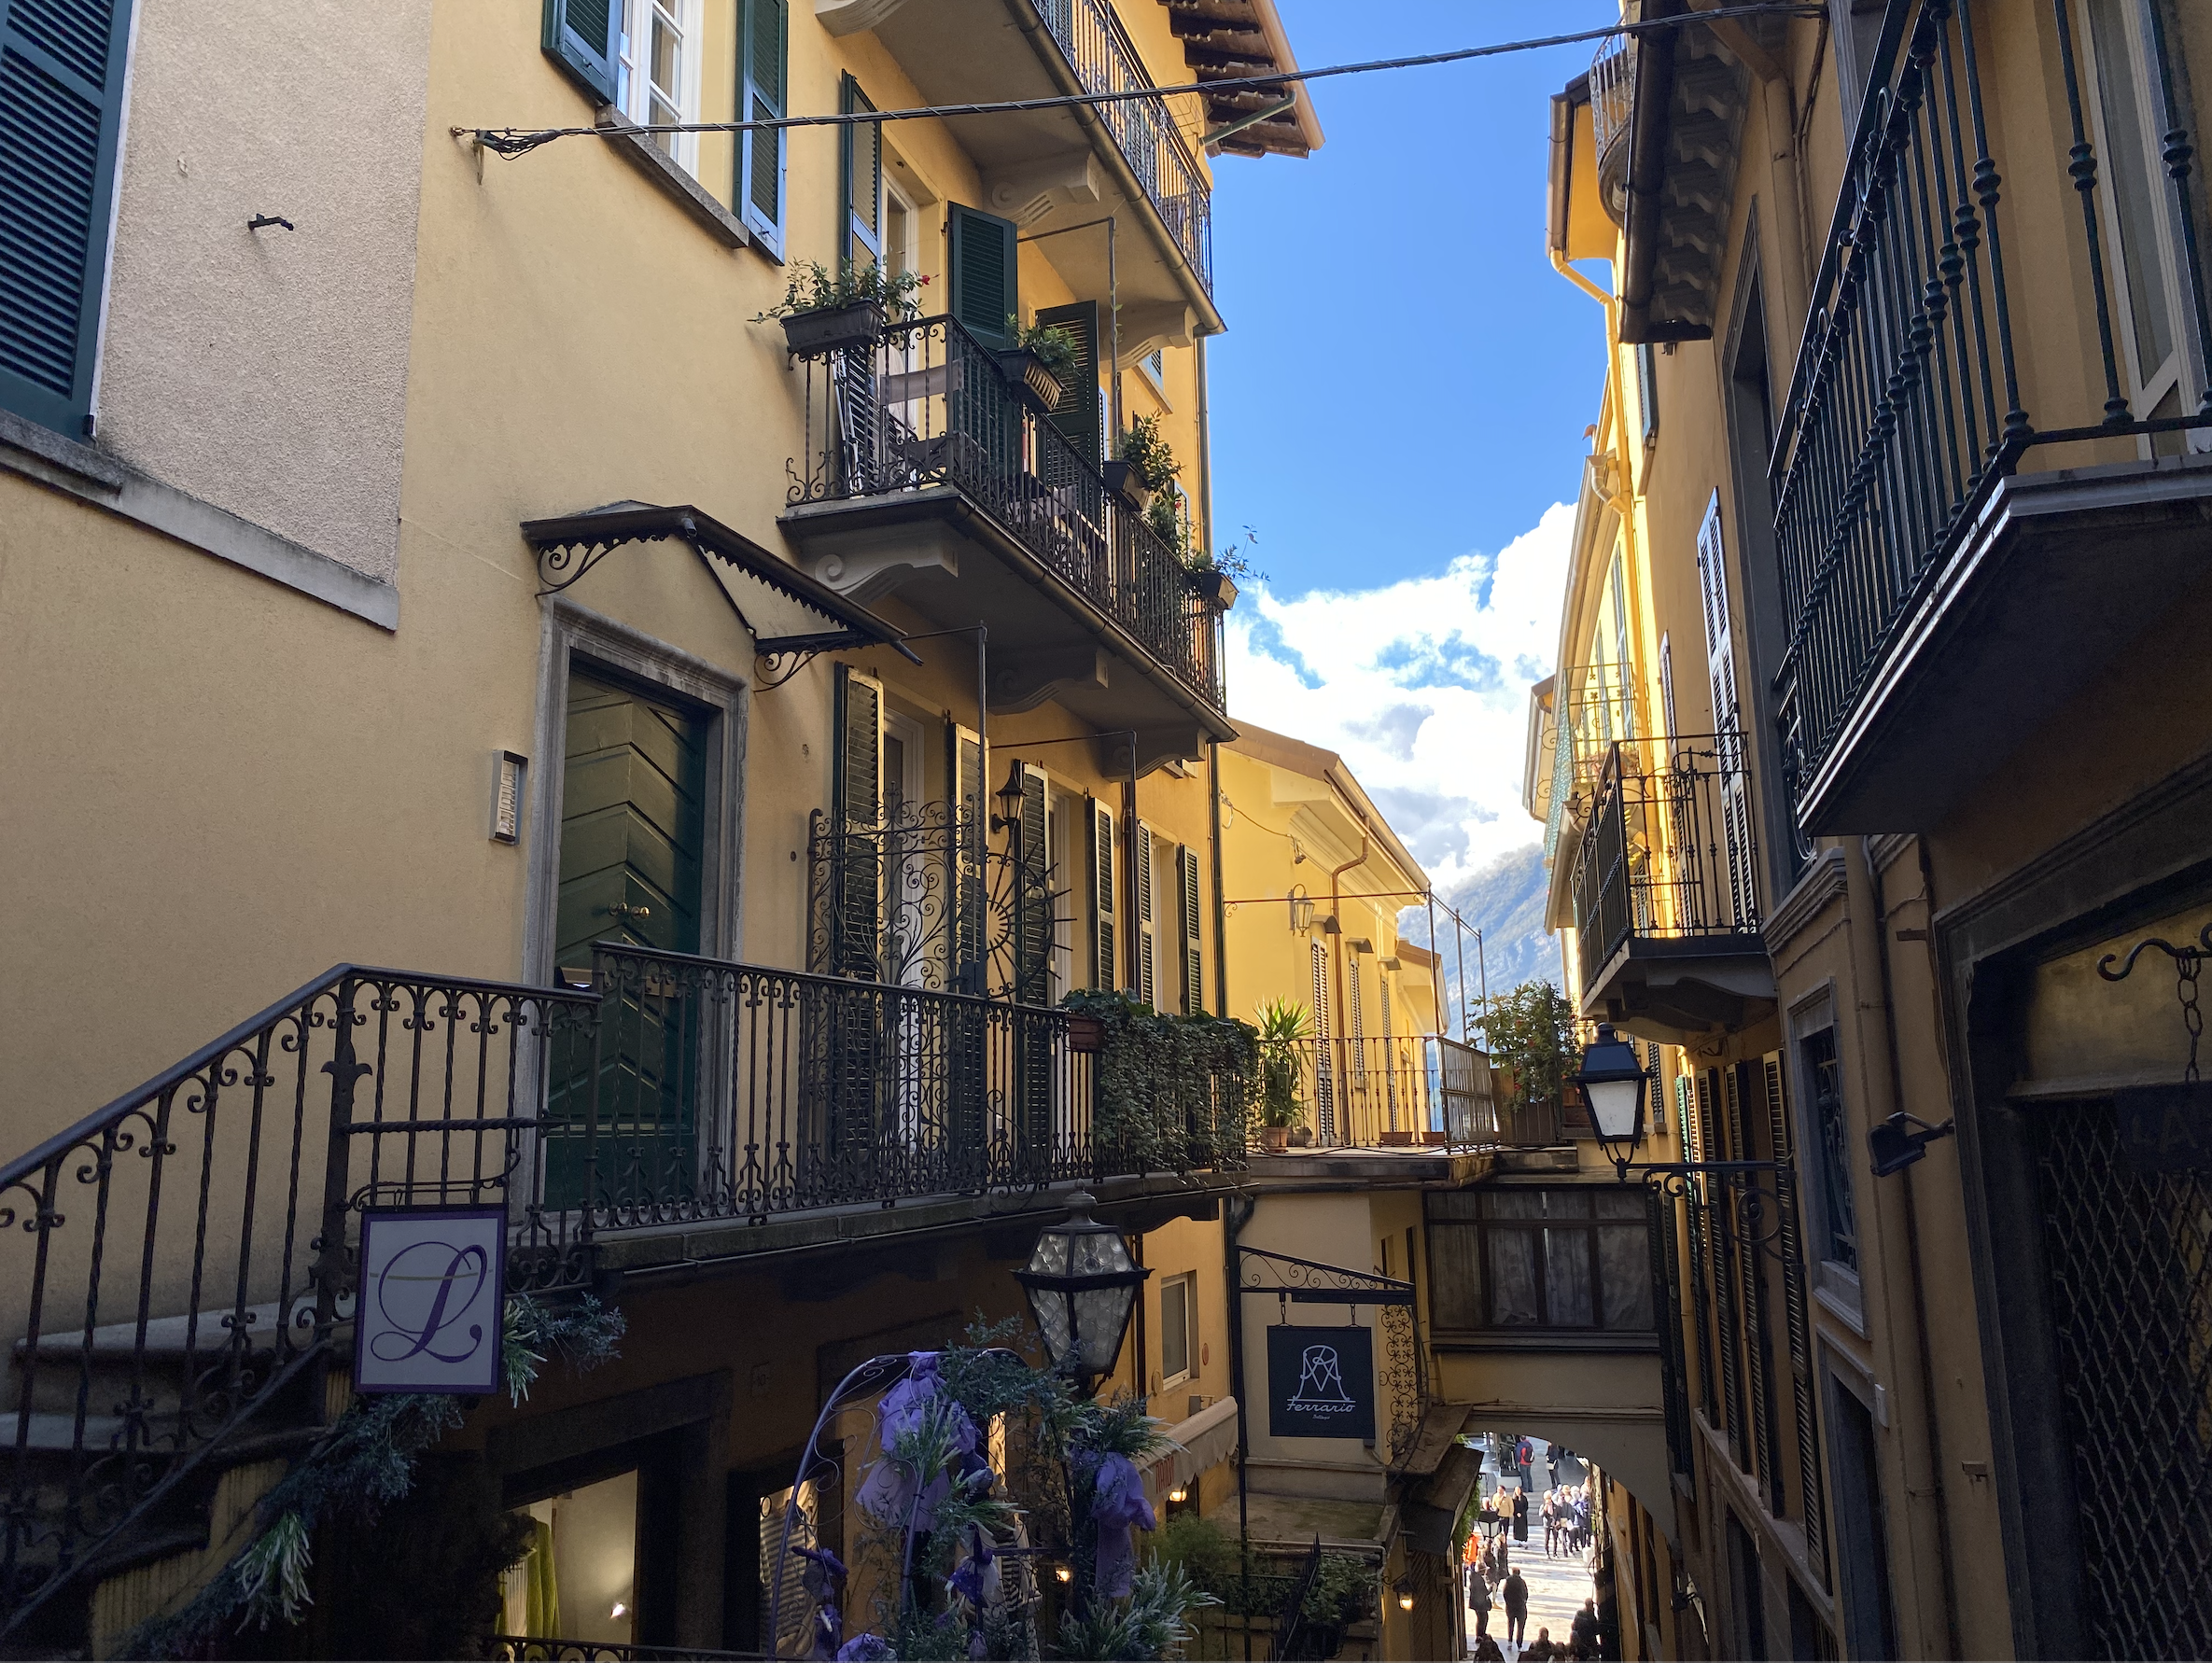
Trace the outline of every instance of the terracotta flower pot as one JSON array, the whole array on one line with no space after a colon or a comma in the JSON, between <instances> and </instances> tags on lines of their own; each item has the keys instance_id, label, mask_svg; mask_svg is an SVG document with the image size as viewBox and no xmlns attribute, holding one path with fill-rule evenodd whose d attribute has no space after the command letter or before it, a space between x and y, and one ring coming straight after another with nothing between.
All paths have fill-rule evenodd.
<instances>
[{"instance_id":1,"label":"terracotta flower pot","mask_svg":"<svg viewBox=\"0 0 2212 1663\"><path fill-rule=\"evenodd\" d=\"M1282 1153L1288 1148L1291 1128L1286 1126L1263 1126L1261 1130L1263 1148L1269 1153Z\"/></svg>"}]
</instances>

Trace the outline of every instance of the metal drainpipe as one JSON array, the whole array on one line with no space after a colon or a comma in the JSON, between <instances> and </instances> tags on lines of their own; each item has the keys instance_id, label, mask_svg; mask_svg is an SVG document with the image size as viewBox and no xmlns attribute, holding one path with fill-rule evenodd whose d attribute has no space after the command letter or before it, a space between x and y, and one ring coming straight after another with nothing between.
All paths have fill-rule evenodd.
<instances>
[{"instance_id":1,"label":"metal drainpipe","mask_svg":"<svg viewBox=\"0 0 2212 1663\"><path fill-rule=\"evenodd\" d=\"M1343 933L1340 910L1339 881L1343 873L1364 863L1367 855L1369 841L1363 820L1362 847L1359 856L1331 871L1332 917L1338 925L1337 952L1333 955L1337 1000L1334 1024L1337 1029L1337 1105L1345 1121L1340 1121L1339 1131L1347 1130L1350 1102L1346 1087L1348 1077L1343 1041L1346 1009L1344 999L1344 960L1349 957L1348 937Z\"/></svg>"},{"instance_id":2,"label":"metal drainpipe","mask_svg":"<svg viewBox=\"0 0 2212 1663\"><path fill-rule=\"evenodd\" d=\"M1220 742L1209 741L1208 754L1211 848L1212 913L1215 946L1214 963L1217 1014L1225 1017L1229 1013L1226 957L1225 910L1222 837L1222 795L1219 768Z\"/></svg>"},{"instance_id":3,"label":"metal drainpipe","mask_svg":"<svg viewBox=\"0 0 2212 1663\"><path fill-rule=\"evenodd\" d=\"M1231 1387L1237 1404L1237 1451L1240 1561L1244 1610L1251 1611L1248 1488L1248 1396L1244 1371L1243 1323L1239 1265L1240 1232L1256 1209L1256 1197L1241 1195L1229 1196L1225 1204L1225 1264L1229 1328ZM1253 1656L1249 1617L1245 1618L1244 1653L1247 1663Z\"/></svg>"},{"instance_id":4,"label":"metal drainpipe","mask_svg":"<svg viewBox=\"0 0 2212 1663\"><path fill-rule=\"evenodd\" d=\"M1908 1167L1902 1176L1908 1272L1911 1293L1915 1348L1928 1450L1932 1509L1949 1652L1952 1657L1964 1657L1957 1614L1957 1590L1950 1540L1944 1466L1915 1195ZM1881 872L1869 838L1861 839L1861 855L1866 863L1872 899L1892 1108L1905 1108L1901 1066L1897 1037L1887 909ZM1925 897L1932 915L1932 881L1924 843L1917 839Z\"/></svg>"}]
</instances>

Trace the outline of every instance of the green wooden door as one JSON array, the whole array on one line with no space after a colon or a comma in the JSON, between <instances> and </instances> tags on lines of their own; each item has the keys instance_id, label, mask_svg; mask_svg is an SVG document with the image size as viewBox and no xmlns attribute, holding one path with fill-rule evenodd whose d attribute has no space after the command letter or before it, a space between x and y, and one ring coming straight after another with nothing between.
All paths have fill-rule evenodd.
<instances>
[{"instance_id":1,"label":"green wooden door","mask_svg":"<svg viewBox=\"0 0 2212 1663\"><path fill-rule=\"evenodd\" d=\"M700 943L708 716L606 680L572 672L568 698L556 929L556 963L570 973L590 968L594 944L605 942L695 954ZM653 1208L688 1199L697 1191L695 1136L699 1119L700 1004L697 984L684 976L641 975L618 960L616 974L604 979L599 1065L595 1201L623 1209ZM581 1125L592 1064L579 1056L556 1075L553 1111L569 1124L550 1137L546 1178L548 1204L572 1205L583 1195L584 1150Z\"/></svg>"}]
</instances>

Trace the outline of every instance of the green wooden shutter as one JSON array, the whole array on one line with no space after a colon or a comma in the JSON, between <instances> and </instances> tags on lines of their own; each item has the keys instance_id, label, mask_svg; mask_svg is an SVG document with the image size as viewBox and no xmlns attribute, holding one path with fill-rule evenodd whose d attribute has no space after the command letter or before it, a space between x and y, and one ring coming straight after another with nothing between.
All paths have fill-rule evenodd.
<instances>
[{"instance_id":1,"label":"green wooden shutter","mask_svg":"<svg viewBox=\"0 0 2212 1663\"><path fill-rule=\"evenodd\" d=\"M623 0L543 0L541 48L587 94L604 105L617 100L617 69Z\"/></svg>"},{"instance_id":2,"label":"green wooden shutter","mask_svg":"<svg viewBox=\"0 0 2212 1663\"><path fill-rule=\"evenodd\" d=\"M957 203L948 204L949 312L981 343L995 350L1010 349L1014 342L1005 325L1008 316L1019 314L1016 232L1015 223Z\"/></svg>"},{"instance_id":3,"label":"green wooden shutter","mask_svg":"<svg viewBox=\"0 0 2212 1663\"><path fill-rule=\"evenodd\" d=\"M840 162L838 175L839 193L837 219L840 261L857 268L881 260L883 190L882 167L882 127L878 124L843 126L839 129ZM875 106L861 91L856 79L848 73L840 77L840 114L874 111Z\"/></svg>"},{"instance_id":4,"label":"green wooden shutter","mask_svg":"<svg viewBox=\"0 0 2212 1663\"><path fill-rule=\"evenodd\" d=\"M1131 875L1138 931L1138 1001L1152 1007L1155 1000L1155 917L1153 850L1153 837L1149 828L1139 822L1130 848Z\"/></svg>"},{"instance_id":5,"label":"green wooden shutter","mask_svg":"<svg viewBox=\"0 0 2212 1663\"><path fill-rule=\"evenodd\" d=\"M986 916L987 899L985 876L985 756L979 737L973 731L949 723L946 731L948 795L953 833L948 839L948 889L955 910L952 947L952 985L957 991L974 994L985 993L987 948Z\"/></svg>"},{"instance_id":6,"label":"green wooden shutter","mask_svg":"<svg viewBox=\"0 0 2212 1663\"><path fill-rule=\"evenodd\" d=\"M1078 454L1095 469L1102 459L1102 423L1099 392L1099 336L1098 301L1086 300L1064 306L1040 309L1036 322L1041 326L1057 327L1076 342L1080 361L1049 419L1067 440ZM1053 478L1055 458L1048 455L1042 460L1047 482L1057 485L1067 482Z\"/></svg>"},{"instance_id":7,"label":"green wooden shutter","mask_svg":"<svg viewBox=\"0 0 2212 1663\"><path fill-rule=\"evenodd\" d=\"M1041 1005L1049 1000L1049 959L1052 931L1052 890L1048 867L1046 776L1040 770L1025 764L1020 771L1022 790L1018 829L1019 848L1015 943L1015 998L1018 1002Z\"/></svg>"},{"instance_id":8,"label":"green wooden shutter","mask_svg":"<svg viewBox=\"0 0 2212 1663\"><path fill-rule=\"evenodd\" d=\"M1094 799L1087 799L1091 830L1091 923L1095 948L1094 986L1104 992L1116 986L1115 898L1113 854L1113 815L1109 807Z\"/></svg>"},{"instance_id":9,"label":"green wooden shutter","mask_svg":"<svg viewBox=\"0 0 2212 1663\"><path fill-rule=\"evenodd\" d=\"M0 0L0 406L76 439L88 433L122 108L131 10L129 0L17 0L11 7Z\"/></svg>"},{"instance_id":10,"label":"green wooden shutter","mask_svg":"<svg viewBox=\"0 0 2212 1663\"><path fill-rule=\"evenodd\" d=\"M881 691L875 684L839 664L835 679L831 829L833 839L827 971L875 979L878 971L881 914L881 862L878 838L881 811Z\"/></svg>"},{"instance_id":11,"label":"green wooden shutter","mask_svg":"<svg viewBox=\"0 0 2212 1663\"><path fill-rule=\"evenodd\" d=\"M742 0L739 89L741 119L754 121L782 119L788 112L788 0ZM737 150L736 197L742 220L772 252L780 257L784 249L785 161L782 129L744 131Z\"/></svg>"},{"instance_id":12,"label":"green wooden shutter","mask_svg":"<svg viewBox=\"0 0 2212 1663\"><path fill-rule=\"evenodd\" d=\"M1201 904L1200 901L1198 855L1195 849L1185 845L1179 850L1183 1013L1193 1016L1203 1013Z\"/></svg>"}]
</instances>

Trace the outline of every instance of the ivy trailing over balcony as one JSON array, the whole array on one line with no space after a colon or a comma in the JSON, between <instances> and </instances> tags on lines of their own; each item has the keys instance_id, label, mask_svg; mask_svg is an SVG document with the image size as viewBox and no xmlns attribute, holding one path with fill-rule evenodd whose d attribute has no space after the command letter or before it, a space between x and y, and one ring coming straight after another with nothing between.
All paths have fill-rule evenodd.
<instances>
[{"instance_id":1,"label":"ivy trailing over balcony","mask_svg":"<svg viewBox=\"0 0 2212 1663\"><path fill-rule=\"evenodd\" d=\"M1249 1130L1255 1121L1263 1082L1258 1031L1237 1018L1166 1015L1121 992L1081 990L1066 996L1063 1008L1100 1024L1092 1142L1103 1159L1127 1161L1122 1169L1163 1170L1242 1164Z\"/></svg>"}]
</instances>

